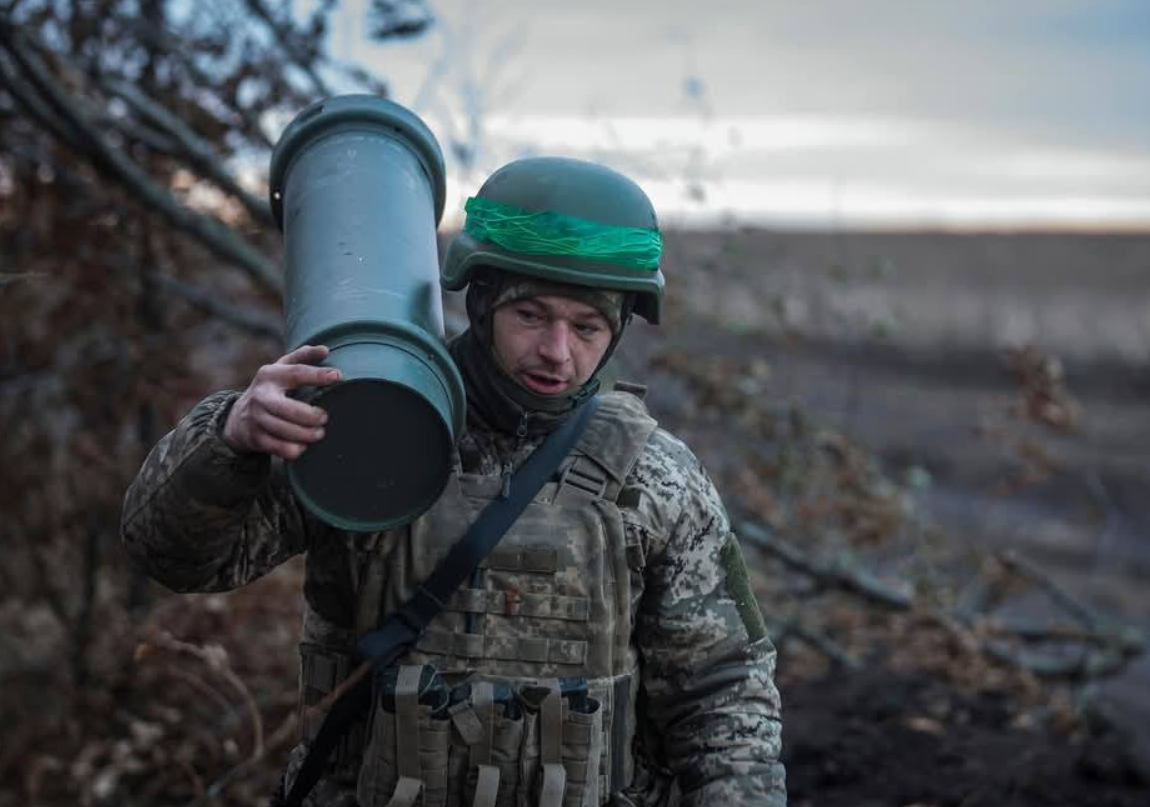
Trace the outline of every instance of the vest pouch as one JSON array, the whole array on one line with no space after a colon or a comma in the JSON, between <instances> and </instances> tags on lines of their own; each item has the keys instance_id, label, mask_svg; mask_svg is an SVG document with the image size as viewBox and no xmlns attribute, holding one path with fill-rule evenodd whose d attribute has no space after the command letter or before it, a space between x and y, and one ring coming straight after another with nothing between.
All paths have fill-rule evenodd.
<instances>
[{"instance_id":1,"label":"vest pouch","mask_svg":"<svg viewBox=\"0 0 1150 807\"><path fill-rule=\"evenodd\" d=\"M519 690L520 702L524 704L522 729L518 761L518 781L515 793L515 804L519 807L530 807L536 803L534 799L537 792L541 772L540 757L541 751L539 741L539 712L536 704L529 697L525 698L523 694L537 687L524 687Z\"/></svg>"},{"instance_id":2,"label":"vest pouch","mask_svg":"<svg viewBox=\"0 0 1150 807\"><path fill-rule=\"evenodd\" d=\"M538 755L536 772L526 804L536 807L597 807L600 803L600 776L603 724L603 709L599 700L587 696L586 680L580 679L562 679L548 683L549 691L540 704L537 712L536 737L529 738Z\"/></svg>"},{"instance_id":3,"label":"vest pouch","mask_svg":"<svg viewBox=\"0 0 1150 807\"><path fill-rule=\"evenodd\" d=\"M602 726L603 710L598 700L587 698L584 711L566 710L562 730L562 762L566 772L566 789L562 803L563 807L597 807L600 802L600 768L603 732Z\"/></svg>"},{"instance_id":4,"label":"vest pouch","mask_svg":"<svg viewBox=\"0 0 1150 807\"><path fill-rule=\"evenodd\" d=\"M373 685L373 703L369 740L366 747L357 786L358 807L411 807L416 804L426 807L447 807L449 760L452 724L448 712L448 691L433 667L415 665L388 669L378 676Z\"/></svg>"},{"instance_id":5,"label":"vest pouch","mask_svg":"<svg viewBox=\"0 0 1150 807\"><path fill-rule=\"evenodd\" d=\"M508 683L478 681L459 684L452 691L448 710L454 729L451 742L448 779L448 807L513 807L521 802L522 755L525 735L533 717L524 709L515 690Z\"/></svg>"},{"instance_id":6,"label":"vest pouch","mask_svg":"<svg viewBox=\"0 0 1150 807\"><path fill-rule=\"evenodd\" d=\"M347 679L354 664L349 654L325 645L305 642L300 645L300 682L298 711L299 719L299 738L301 742L309 744L313 742L329 712L325 709L319 709L319 704ZM359 752L363 745L365 726L363 720L357 720L337 746L328 764L329 775L333 774L344 781L353 781L358 774Z\"/></svg>"}]
</instances>

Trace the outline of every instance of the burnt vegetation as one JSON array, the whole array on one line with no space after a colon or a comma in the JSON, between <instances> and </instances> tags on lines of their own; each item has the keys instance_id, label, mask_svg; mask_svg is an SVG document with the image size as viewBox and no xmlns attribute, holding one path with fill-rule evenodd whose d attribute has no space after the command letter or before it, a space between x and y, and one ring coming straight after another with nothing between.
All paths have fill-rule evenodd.
<instances>
[{"instance_id":1,"label":"burnt vegetation","mask_svg":"<svg viewBox=\"0 0 1150 807\"><path fill-rule=\"evenodd\" d=\"M267 206L263 175L273 141L287 120L311 101L352 88L386 95L386 81L339 59L326 42L336 3L320 0L303 16L272 0L209 0L193 3L140 0L5 0L0 5L0 396L3 536L0 546L0 804L259 804L270 792L295 734L295 645L299 614L299 562L233 595L171 596L133 571L119 550L118 521L123 492L150 447L194 402L211 390L245 384L251 369L279 354L279 241ZM657 416L705 456L727 500L780 654L792 802L800 804L1145 804L1146 772L1079 696L1090 681L1121 669L1144 650L1143 635L1083 606L1022 555L971 545L919 516L910 494L847 436L819 426L800 410L770 404L770 367L754 352L727 357L690 338L709 328L678 306L678 335L622 356L630 374L674 392L651 400ZM1053 471L1042 446L1044 430L1072 433L1081 416L1055 360L1032 352L1008 357L1020 384L1017 401L994 426L999 443L1017 446L1020 472L1008 489ZM417 35L434 22L422 3L375 1L364 24L381 40ZM1003 605L1026 591L1047 598L1049 619L1026 623L1004 617ZM993 757L1031 748L1032 755L998 767ZM688 260L672 270L705 283Z\"/></svg>"}]
</instances>

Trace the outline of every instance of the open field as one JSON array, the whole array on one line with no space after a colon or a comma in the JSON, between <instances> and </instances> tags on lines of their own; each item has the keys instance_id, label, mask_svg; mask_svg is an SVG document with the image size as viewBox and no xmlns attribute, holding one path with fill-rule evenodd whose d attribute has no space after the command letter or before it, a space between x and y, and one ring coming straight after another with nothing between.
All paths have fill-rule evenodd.
<instances>
[{"instance_id":1,"label":"open field","mask_svg":"<svg viewBox=\"0 0 1150 807\"><path fill-rule=\"evenodd\" d=\"M786 233L746 230L675 237L669 245L670 314L664 328L642 330L623 358L620 374L638 373L667 353L677 354L677 365L721 366L723 383L750 391L767 407L794 407L873 453L891 479L908 482L918 511L957 539L990 549L1014 548L1043 566L1054 582L1088 606L1146 629L1150 622L1150 432L1150 236ZM752 464L762 445L734 437L730 421L711 422L674 378L655 376L650 401L671 428L684 434L720 480L734 478L740 465ZM1132 733L1145 761L1150 755L1150 660L1144 656L1124 673L1094 688L1095 704ZM1018 415L1028 394L1008 351L1028 346L1039 358L1056 358L1065 375L1058 386L1077 420L1067 429ZM1010 607L1021 613L1043 615L1041 600L1021 598Z\"/></svg>"},{"instance_id":2,"label":"open field","mask_svg":"<svg viewBox=\"0 0 1150 807\"><path fill-rule=\"evenodd\" d=\"M688 345L704 361L756 357L767 365L760 378L736 383L757 384L764 405L795 405L879 455L896 477L915 467L927 471L931 484L923 487L923 506L966 528L1048 549L1145 574L1150 558L1150 466L1150 236L883 234L776 234L764 230L695 235L671 241L669 322L658 331L642 327L623 359L640 365L654 352ZM1008 360L1008 350L1027 346L1060 362L1067 397L1081 405L1081 418L1074 429L1037 428L1020 436L1041 441L1051 472L1002 494L1002 481L1018 474L1023 458L996 435L1024 391Z\"/></svg>"}]
</instances>

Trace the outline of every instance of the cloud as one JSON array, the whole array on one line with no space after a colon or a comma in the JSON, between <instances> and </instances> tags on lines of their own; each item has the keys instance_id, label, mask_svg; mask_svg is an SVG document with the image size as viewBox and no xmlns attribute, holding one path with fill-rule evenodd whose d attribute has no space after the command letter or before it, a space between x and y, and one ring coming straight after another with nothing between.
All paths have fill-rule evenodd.
<instances>
[{"instance_id":1,"label":"cloud","mask_svg":"<svg viewBox=\"0 0 1150 807\"><path fill-rule=\"evenodd\" d=\"M1150 7L1140 0L1099 3L1067 0L943 3L885 0L850 5L832 0L785 3L733 0L707 7L682 0L588 0L575 4L444 0L434 3L443 23L434 34L414 43L373 51L380 72L393 78L397 101L430 100L422 111L445 142L483 135L477 173L522 153L564 153L606 162L656 184L670 206L709 215L711 205L778 211L788 197L796 210L826 211L918 211L918 215L970 217L981 203L993 220L1007 209L1063 218L1079 206L1085 216L1130 220L1150 195L1150 57ZM759 184L760 195L735 183Z\"/></svg>"}]
</instances>

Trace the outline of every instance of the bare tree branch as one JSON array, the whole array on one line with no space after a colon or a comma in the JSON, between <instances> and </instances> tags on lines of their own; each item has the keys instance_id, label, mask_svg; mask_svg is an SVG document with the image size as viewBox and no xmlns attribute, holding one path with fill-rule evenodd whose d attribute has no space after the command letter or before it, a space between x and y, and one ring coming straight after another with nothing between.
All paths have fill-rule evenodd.
<instances>
[{"instance_id":1,"label":"bare tree branch","mask_svg":"<svg viewBox=\"0 0 1150 807\"><path fill-rule=\"evenodd\" d=\"M245 5L253 15L264 22L283 46L295 65L308 77L317 92L324 97L332 94L327 85L313 67L314 54L309 53L310 46L302 39L292 23L277 19L274 13L260 0L246 0Z\"/></svg>"},{"instance_id":2,"label":"bare tree branch","mask_svg":"<svg viewBox=\"0 0 1150 807\"><path fill-rule=\"evenodd\" d=\"M837 666L849 670L856 670L861 668L860 661L841 647L838 643L825 634L803 625L796 618L769 632L777 646L790 639L802 642L824 656Z\"/></svg>"},{"instance_id":3,"label":"bare tree branch","mask_svg":"<svg viewBox=\"0 0 1150 807\"><path fill-rule=\"evenodd\" d=\"M8 64L11 58L0 58L0 82L8 91L18 106L23 109L28 118L58 140L79 152L83 151L81 138L79 133L56 115L37 97L35 90L28 87L19 77L19 67ZM4 33L0 27L0 36Z\"/></svg>"},{"instance_id":4,"label":"bare tree branch","mask_svg":"<svg viewBox=\"0 0 1150 807\"><path fill-rule=\"evenodd\" d=\"M135 29L142 43L146 44L158 52L166 53L179 64L181 69L185 70L200 91L213 100L219 102L219 96L207 90L217 83L186 54L177 49L173 49L167 33L153 22L141 18L135 21ZM274 144L263 128L257 116L250 110L237 105L228 109L235 116L229 125L244 129L247 134L257 140L260 145L270 149ZM224 121L213 115L216 120Z\"/></svg>"},{"instance_id":5,"label":"bare tree branch","mask_svg":"<svg viewBox=\"0 0 1150 807\"><path fill-rule=\"evenodd\" d=\"M1028 642L1074 642L1102 647L1112 647L1125 653L1137 655L1146 650L1146 637L1135 628L1128 626L1118 626L1108 629L1087 630L1062 624L1049 625L1019 620L990 619L986 622L984 627L988 632L1013 636Z\"/></svg>"},{"instance_id":6,"label":"bare tree branch","mask_svg":"<svg viewBox=\"0 0 1150 807\"><path fill-rule=\"evenodd\" d=\"M87 153L96 165L119 180L142 199L144 204L155 209L174 226L192 235L218 256L244 270L263 287L278 294L282 293L282 279L274 264L218 221L179 204L168 191L158 185L134 163L106 143L79 111L67 92L63 89L36 55L26 50L24 38L12 25L0 21L0 45L6 48L15 62L34 83L51 108L70 126L79 132Z\"/></svg>"},{"instance_id":7,"label":"bare tree branch","mask_svg":"<svg viewBox=\"0 0 1150 807\"><path fill-rule=\"evenodd\" d=\"M1017 650L1004 643L992 640L984 643L983 648L987 655L999 661L1032 673L1040 678L1059 679L1089 680L1114 674L1126 666L1131 658L1117 648L1107 647L1094 649L1082 647L1079 652L1059 655L1031 651L1024 649Z\"/></svg>"},{"instance_id":8,"label":"bare tree branch","mask_svg":"<svg viewBox=\"0 0 1150 807\"><path fill-rule=\"evenodd\" d=\"M1096 628L1099 623L1098 617L1092 612L1064 591L1046 574L1013 550L1006 550L995 553L995 557L1008 569L1020 577L1030 580L1040 587L1052 600L1078 621L1088 628Z\"/></svg>"},{"instance_id":9,"label":"bare tree branch","mask_svg":"<svg viewBox=\"0 0 1150 807\"><path fill-rule=\"evenodd\" d=\"M403 38L417 35L425 31L434 21L434 15L421 0L373 0L371 8L372 13L370 34L374 39Z\"/></svg>"},{"instance_id":10,"label":"bare tree branch","mask_svg":"<svg viewBox=\"0 0 1150 807\"><path fill-rule=\"evenodd\" d=\"M283 331L279 319L251 309L246 309L223 300L209 292L154 269L141 271L136 262L125 256L114 254L95 254L88 252L81 257L88 263L109 268L131 277L138 277L158 290L181 298L200 311L249 333L282 343Z\"/></svg>"},{"instance_id":11,"label":"bare tree branch","mask_svg":"<svg viewBox=\"0 0 1150 807\"><path fill-rule=\"evenodd\" d=\"M171 156L178 156L177 146L174 140L155 130L136 121L130 121L105 114L100 114L92 118L94 122L101 122L113 128L130 141L137 141L143 144L153 151Z\"/></svg>"},{"instance_id":12,"label":"bare tree branch","mask_svg":"<svg viewBox=\"0 0 1150 807\"><path fill-rule=\"evenodd\" d=\"M254 196L246 190L224 169L222 158L179 118L131 84L117 79L104 78L100 82L108 91L122 98L137 114L163 129L178 147L178 152L186 158L191 168L214 183L227 193L236 198L256 221L271 226L275 224L267 201Z\"/></svg>"},{"instance_id":13,"label":"bare tree branch","mask_svg":"<svg viewBox=\"0 0 1150 807\"><path fill-rule=\"evenodd\" d=\"M278 344L283 342L283 330L278 321L262 314L235 306L221 300L211 294L175 278L156 272L147 273L148 280L155 283L157 287L182 298L198 310L247 332L273 340Z\"/></svg>"},{"instance_id":14,"label":"bare tree branch","mask_svg":"<svg viewBox=\"0 0 1150 807\"><path fill-rule=\"evenodd\" d=\"M89 513L86 522L84 541L83 585L73 624L71 653L70 657L73 680L76 686L82 686L89 677L88 657L92 634L92 626L95 618L97 577L100 565L99 558L101 538L100 527L94 513Z\"/></svg>"},{"instance_id":15,"label":"bare tree branch","mask_svg":"<svg viewBox=\"0 0 1150 807\"><path fill-rule=\"evenodd\" d=\"M0 289L8 285L23 281L38 279L43 279L47 277L46 273L38 272L19 272L15 273L7 272L0 272Z\"/></svg>"}]
</instances>

